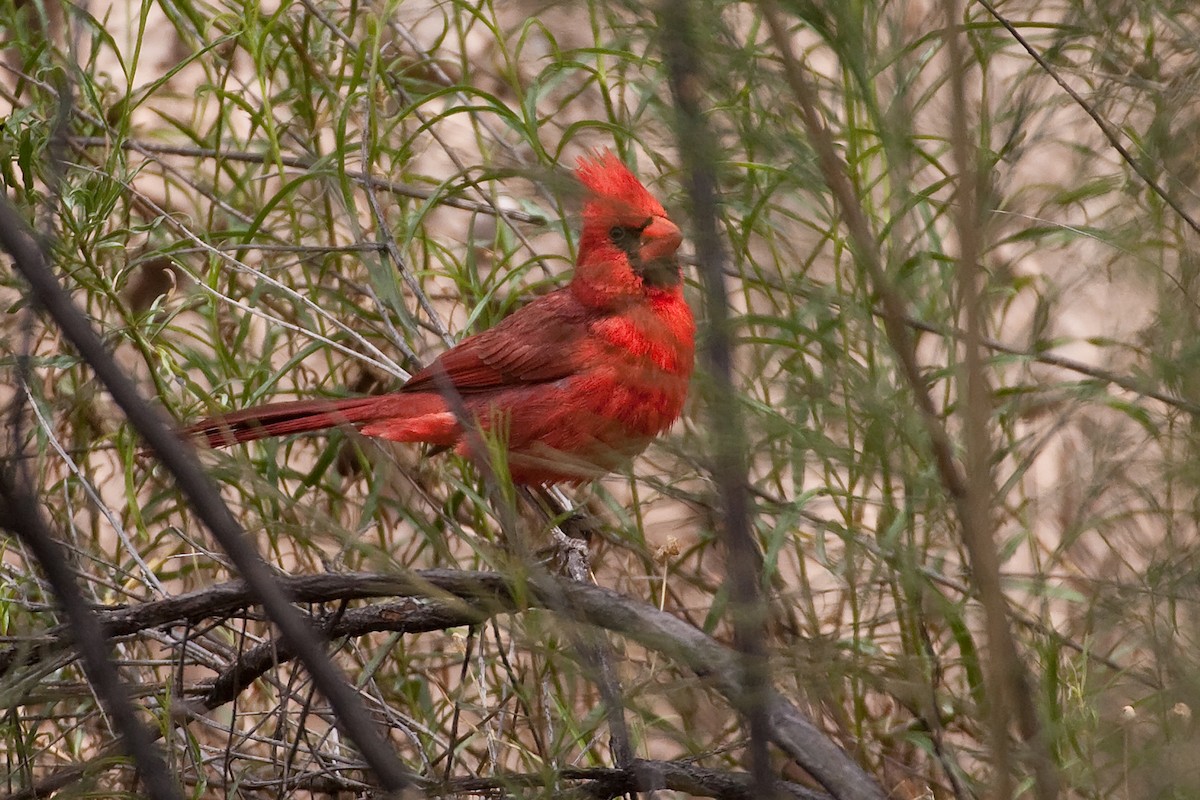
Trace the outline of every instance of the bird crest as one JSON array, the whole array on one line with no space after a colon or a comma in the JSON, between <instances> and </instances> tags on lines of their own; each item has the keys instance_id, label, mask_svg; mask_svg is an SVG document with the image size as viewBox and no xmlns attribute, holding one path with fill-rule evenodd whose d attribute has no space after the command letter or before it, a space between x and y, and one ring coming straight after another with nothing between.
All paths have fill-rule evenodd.
<instances>
[{"instance_id":1,"label":"bird crest","mask_svg":"<svg viewBox=\"0 0 1200 800\"><path fill-rule=\"evenodd\" d=\"M665 210L615 154L607 150L594 152L579 159L576 174L581 183L589 190L590 196L584 206L584 222L592 220L609 222L615 218L666 216Z\"/></svg>"}]
</instances>

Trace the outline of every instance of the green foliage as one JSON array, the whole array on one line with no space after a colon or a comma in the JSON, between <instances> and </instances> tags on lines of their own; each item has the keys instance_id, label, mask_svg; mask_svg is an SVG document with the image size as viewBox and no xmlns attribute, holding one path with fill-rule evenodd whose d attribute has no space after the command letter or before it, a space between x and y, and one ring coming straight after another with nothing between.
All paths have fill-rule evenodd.
<instances>
[{"instance_id":1,"label":"green foliage","mask_svg":"<svg viewBox=\"0 0 1200 800\"><path fill-rule=\"evenodd\" d=\"M568 275L578 229L578 193L564 172L585 149L609 146L631 163L668 208L684 208L660 28L650 6L596 2L515 10L484 2L250 5L169 1L107 9L2 0L0 184L50 242L57 269L116 357L180 421L263 401L387 390L461 334L487 327ZM1014 631L1053 762L1073 798L1184 796L1195 792L1196 625L1197 499L1197 234L1113 150L1092 122L983 6L966 9L969 145L983 184L980 210L993 529ZM954 502L934 463L927 427L879 316L881 292L861 266L782 71L779 48L755 6L709 3L704 108L722 147L719 189L735 327L737 380L771 615L768 651L780 690L801 701L896 796L989 796L996 769L987 721L993 666ZM960 398L964 315L956 221L960 201L941 6L869 2L783 5L890 282L905 303L927 390L957 450L971 407ZM443 567L523 572L487 485L466 461L339 434L261 443L203 457L242 523L277 567L291 573ZM154 468L91 375L32 308L7 262L0 269L0 367L10 400L27 368L30 405L19 440L57 532L70 544L96 603L134 603L231 578L176 489ZM503 616L483 629L345 641L340 660L368 694L392 706L412 765L487 775L612 762L603 707L557 623L535 614ZM998 10L1121 137L1139 167L1187 207L1197 190L1196 14L1187 3L1001 4ZM576 493L606 524L591 544L597 582L669 610L722 638L730 632L718 506L708 477L711 388L702 363L687 416L629 472ZM679 664L622 643L621 678L637 754L738 767L742 734L735 715ZM283 758L259 726L265 714L298 770L346 747L317 733L292 751L306 676L281 666L218 721L175 742L177 767L214 791L259 776L259 757ZM13 785L92 752L104 726L74 664L15 670L0 677L8 711L0 736ZM0 633L35 638L49 629L45 595L16 544L1 539ZM234 620L193 636L189 665L211 666L269 633L254 621ZM145 641L119 647L127 675L158 697L175 685L177 661ZM532 514L517 521L539 547L550 541ZM49 154L59 145L68 166L57 176ZM1016 759L1015 782L1030 780L1029 762ZM61 97L71 99L57 146Z\"/></svg>"}]
</instances>

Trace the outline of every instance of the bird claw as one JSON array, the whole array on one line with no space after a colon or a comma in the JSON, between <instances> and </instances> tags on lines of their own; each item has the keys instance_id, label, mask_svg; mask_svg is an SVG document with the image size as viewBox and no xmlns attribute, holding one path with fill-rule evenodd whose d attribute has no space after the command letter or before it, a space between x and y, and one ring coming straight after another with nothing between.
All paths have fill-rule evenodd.
<instances>
[{"instance_id":1,"label":"bird claw","mask_svg":"<svg viewBox=\"0 0 1200 800\"><path fill-rule=\"evenodd\" d=\"M564 572L573 580L580 582L590 582L589 558L590 554L588 540L574 534L568 520L562 524L554 526L551 531L555 544L547 561L552 563L560 570Z\"/></svg>"}]
</instances>

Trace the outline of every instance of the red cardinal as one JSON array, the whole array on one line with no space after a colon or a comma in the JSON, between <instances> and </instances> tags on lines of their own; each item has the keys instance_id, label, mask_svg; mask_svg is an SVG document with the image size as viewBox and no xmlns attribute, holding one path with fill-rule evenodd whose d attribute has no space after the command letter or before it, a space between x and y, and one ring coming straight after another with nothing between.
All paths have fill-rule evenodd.
<instances>
[{"instance_id":1,"label":"red cardinal","mask_svg":"<svg viewBox=\"0 0 1200 800\"><path fill-rule=\"evenodd\" d=\"M676 256L682 234L657 201L611 152L579 160L577 175L590 194L584 204L582 234L574 277L568 285L533 301L492 328L463 340L393 393L336 400L309 400L266 405L200 421L184 430L187 435L203 435L212 447L345 425L357 426L363 434L401 442L425 442L471 455L454 409L465 407L484 429L492 429L507 442L509 470L514 481L525 484L579 483L606 474L645 449L650 441L670 427L682 410L693 365L695 321L682 293L682 275ZM461 397L461 407L445 399L446 380Z\"/></svg>"}]
</instances>

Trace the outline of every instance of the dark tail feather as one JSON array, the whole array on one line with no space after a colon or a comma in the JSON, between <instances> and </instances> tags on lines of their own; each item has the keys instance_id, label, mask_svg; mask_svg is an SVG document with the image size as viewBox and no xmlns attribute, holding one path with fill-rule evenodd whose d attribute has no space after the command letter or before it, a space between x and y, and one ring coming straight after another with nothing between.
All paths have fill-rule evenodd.
<instances>
[{"instance_id":1,"label":"dark tail feather","mask_svg":"<svg viewBox=\"0 0 1200 800\"><path fill-rule=\"evenodd\" d=\"M266 405L205 419L184 428L180 431L187 437L203 437L210 447L223 447L270 437L308 432L343 426L358 426L378 418L387 399L378 395L340 400L304 400Z\"/></svg>"}]
</instances>

